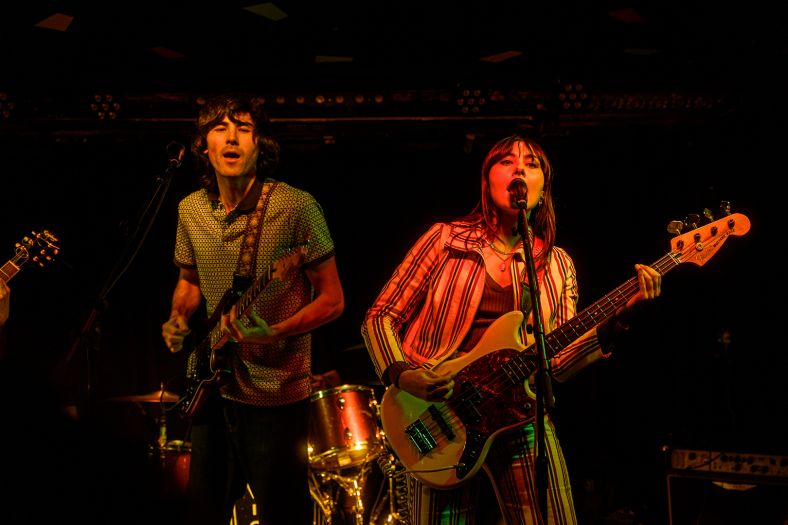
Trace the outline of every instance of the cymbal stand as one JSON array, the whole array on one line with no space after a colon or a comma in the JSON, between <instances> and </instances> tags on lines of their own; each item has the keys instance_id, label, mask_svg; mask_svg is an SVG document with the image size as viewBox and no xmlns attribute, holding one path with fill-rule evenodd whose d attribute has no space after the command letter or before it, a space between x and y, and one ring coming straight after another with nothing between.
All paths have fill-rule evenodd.
<instances>
[{"instance_id":1,"label":"cymbal stand","mask_svg":"<svg viewBox=\"0 0 788 525\"><path fill-rule=\"evenodd\" d=\"M405 497L403 491L407 489L401 486L402 478L405 474L403 469L396 459L392 452L379 455L378 464L385 477L388 489L387 494L377 501L370 514L370 524L378 523L378 519L383 510L384 505L388 500L388 509L389 513L383 523L389 524L394 523L399 523L405 525L409 523L407 512L401 513L398 509L399 504Z\"/></svg>"},{"instance_id":2,"label":"cymbal stand","mask_svg":"<svg viewBox=\"0 0 788 525\"><path fill-rule=\"evenodd\" d=\"M311 468L309 470L309 489L313 500L318 507L320 512L315 513L313 521L313 525L332 525L334 513L336 507L335 502L337 498L338 487L331 487L330 492L325 490L326 484L325 476L323 472L317 472Z\"/></svg>"},{"instance_id":3,"label":"cymbal stand","mask_svg":"<svg viewBox=\"0 0 788 525\"><path fill-rule=\"evenodd\" d=\"M364 505L362 495L365 483L371 467L371 462L366 461L354 471L340 470L332 471L328 470L316 472L314 469L310 469L310 492L313 498L323 513L326 525L331 525L337 510L337 503L339 494L337 487L342 489L346 495L352 498L354 502L352 510L354 517L354 525L363 525ZM323 488L327 485L332 487L327 491ZM337 486L332 486L331 482L335 482Z\"/></svg>"},{"instance_id":4,"label":"cymbal stand","mask_svg":"<svg viewBox=\"0 0 788 525\"><path fill-rule=\"evenodd\" d=\"M168 439L167 432L167 424L166 415L167 409L162 398L159 402L160 412L158 419L158 429L159 429L157 442L162 463L164 466L166 459L166 448ZM163 397L163 394L165 390L163 381L160 385L160 389Z\"/></svg>"}]
</instances>

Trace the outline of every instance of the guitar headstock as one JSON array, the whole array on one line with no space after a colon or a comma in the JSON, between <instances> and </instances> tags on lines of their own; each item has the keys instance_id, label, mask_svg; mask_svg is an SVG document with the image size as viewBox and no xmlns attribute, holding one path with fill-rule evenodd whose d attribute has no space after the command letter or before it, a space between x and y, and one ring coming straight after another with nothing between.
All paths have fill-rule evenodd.
<instances>
[{"instance_id":1,"label":"guitar headstock","mask_svg":"<svg viewBox=\"0 0 788 525\"><path fill-rule=\"evenodd\" d=\"M699 214L690 214L686 222L672 221L668 227L668 231L678 234L671 241L671 246L674 256L679 258L681 262L690 262L699 266L704 265L719 249L729 236L743 236L750 230L750 221L744 214L734 213L708 223L698 228ZM694 228L690 231L680 234L681 229L685 223ZM706 209L703 214L709 219L710 215Z\"/></svg>"},{"instance_id":2,"label":"guitar headstock","mask_svg":"<svg viewBox=\"0 0 788 525\"><path fill-rule=\"evenodd\" d=\"M295 271L302 265L303 259L306 254L308 243L303 245L289 249L286 253L277 258L271 265L273 276L280 281L284 281Z\"/></svg>"},{"instance_id":3,"label":"guitar headstock","mask_svg":"<svg viewBox=\"0 0 788 525\"><path fill-rule=\"evenodd\" d=\"M48 230L44 230L40 232L31 232L32 237L25 236L22 240L15 245L16 253L15 259L21 263L28 262L32 262L42 267L53 261L55 257L59 254L60 249L58 245L58 239L53 233Z\"/></svg>"}]
</instances>

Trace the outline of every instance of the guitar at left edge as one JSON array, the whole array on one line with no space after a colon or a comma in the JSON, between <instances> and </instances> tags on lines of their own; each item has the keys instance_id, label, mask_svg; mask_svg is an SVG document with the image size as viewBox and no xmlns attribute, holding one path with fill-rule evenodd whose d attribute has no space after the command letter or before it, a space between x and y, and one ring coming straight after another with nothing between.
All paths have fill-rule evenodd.
<instances>
[{"instance_id":1,"label":"guitar at left edge","mask_svg":"<svg viewBox=\"0 0 788 525\"><path fill-rule=\"evenodd\" d=\"M47 264L53 261L55 256L59 254L60 249L57 244L58 240L56 236L48 230L43 230L39 232L32 231L32 237L25 236L21 241L16 243L15 248L15 255L0 267L0 278L7 283L22 269L25 264L32 262L42 267Z\"/></svg>"}]
</instances>

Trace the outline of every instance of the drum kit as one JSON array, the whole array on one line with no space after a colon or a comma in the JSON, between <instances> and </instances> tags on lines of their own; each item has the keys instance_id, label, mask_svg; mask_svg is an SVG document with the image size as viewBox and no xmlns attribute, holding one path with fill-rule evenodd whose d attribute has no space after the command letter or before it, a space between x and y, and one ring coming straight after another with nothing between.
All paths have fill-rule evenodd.
<instances>
[{"instance_id":1,"label":"drum kit","mask_svg":"<svg viewBox=\"0 0 788 525\"><path fill-rule=\"evenodd\" d=\"M398 473L398 464L386 444L379 420L379 412L374 390L366 386L345 384L336 387L314 392L310 398L310 421L308 451L310 492L315 503L314 525L350 525L344 522L350 520L353 525L364 525L366 516L369 524L384 523L406 523L404 513L398 512L395 479ZM364 500L366 482L376 462L384 476L388 489L384 494L383 487L374 506L368 514ZM399 475L403 471L399 465Z\"/></svg>"},{"instance_id":2,"label":"drum kit","mask_svg":"<svg viewBox=\"0 0 788 525\"><path fill-rule=\"evenodd\" d=\"M155 417L157 429L157 439L151 439L148 445L148 457L153 463L160 475L162 493L167 494L185 494L188 481L191 452L191 445L188 441L168 439L167 413L168 407L177 402L180 398L177 394L167 391L162 384L160 390L150 392L145 394L122 396L109 399L110 401L135 403L142 407L143 413L147 415L146 406L158 406L158 413Z\"/></svg>"},{"instance_id":3,"label":"drum kit","mask_svg":"<svg viewBox=\"0 0 788 525\"><path fill-rule=\"evenodd\" d=\"M408 523L407 514L402 508L404 469L387 445L380 421L379 409L374 390L369 386L345 384L316 391L310 397L310 421L308 442L309 488L315 506L313 525L350 525ZM179 400L179 396L162 388L146 394L115 397L110 400L138 404L147 415L147 406L158 406L156 421L159 436L148 445L148 455L162 475L162 489L166 494L185 494L188 482L191 445L188 441L167 439L167 408ZM366 486L371 474L382 476L380 489L371 508L367 508L370 502Z\"/></svg>"}]
</instances>

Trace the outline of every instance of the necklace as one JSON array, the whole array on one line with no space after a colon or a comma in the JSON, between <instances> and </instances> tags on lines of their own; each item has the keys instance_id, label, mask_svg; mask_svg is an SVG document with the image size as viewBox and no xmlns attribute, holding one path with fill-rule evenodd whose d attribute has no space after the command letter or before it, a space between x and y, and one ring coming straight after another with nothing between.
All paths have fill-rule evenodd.
<instances>
[{"instance_id":1,"label":"necklace","mask_svg":"<svg viewBox=\"0 0 788 525\"><path fill-rule=\"evenodd\" d=\"M493 251L493 253L501 262L498 269L502 272L506 270L507 264L508 262L517 251L518 250L514 250L510 252L503 251L498 248L490 241L488 241L488 245L490 246ZM506 257L501 256L505 255Z\"/></svg>"}]
</instances>

